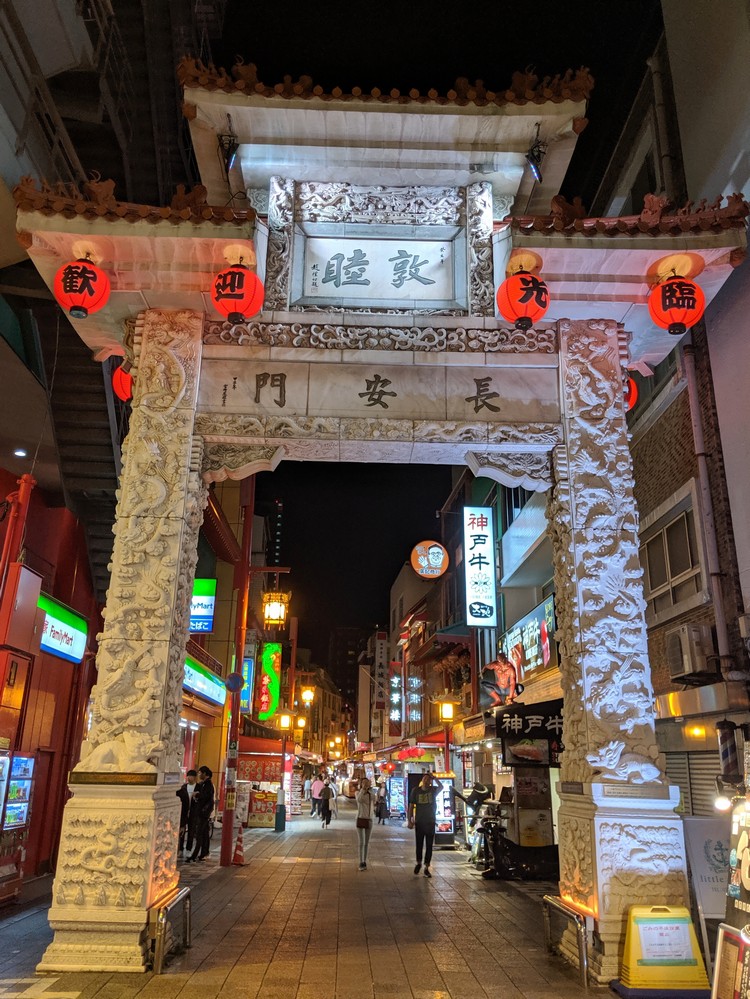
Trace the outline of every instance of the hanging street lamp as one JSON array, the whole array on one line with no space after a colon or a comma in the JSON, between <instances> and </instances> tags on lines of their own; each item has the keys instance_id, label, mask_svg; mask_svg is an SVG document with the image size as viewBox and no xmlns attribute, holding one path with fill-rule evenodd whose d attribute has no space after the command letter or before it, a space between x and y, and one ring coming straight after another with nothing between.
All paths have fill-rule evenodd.
<instances>
[{"instance_id":1,"label":"hanging street lamp","mask_svg":"<svg viewBox=\"0 0 750 999\"><path fill-rule=\"evenodd\" d=\"M671 335L681 336L701 319L705 310L705 296L700 286L691 280L675 275L655 285L649 294L648 305L650 315L656 325L667 330Z\"/></svg>"},{"instance_id":2,"label":"hanging street lamp","mask_svg":"<svg viewBox=\"0 0 750 999\"><path fill-rule=\"evenodd\" d=\"M550 301L547 285L541 278L524 270L520 270L507 278L499 287L496 298L499 311L505 320L513 323L518 330L526 331L542 319L549 307Z\"/></svg>"}]
</instances>

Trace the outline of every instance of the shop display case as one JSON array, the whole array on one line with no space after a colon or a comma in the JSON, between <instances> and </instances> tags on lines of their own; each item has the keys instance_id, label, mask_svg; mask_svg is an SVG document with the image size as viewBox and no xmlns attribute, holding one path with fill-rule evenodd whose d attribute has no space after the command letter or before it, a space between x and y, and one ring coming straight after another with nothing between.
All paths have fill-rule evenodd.
<instances>
[{"instance_id":1,"label":"shop display case","mask_svg":"<svg viewBox=\"0 0 750 999\"><path fill-rule=\"evenodd\" d=\"M0 752L0 791L3 803L2 824L0 831L0 903L14 900L19 895L22 882L21 860L28 832L33 795L35 766L36 760L33 755L15 754Z\"/></svg>"}]
</instances>

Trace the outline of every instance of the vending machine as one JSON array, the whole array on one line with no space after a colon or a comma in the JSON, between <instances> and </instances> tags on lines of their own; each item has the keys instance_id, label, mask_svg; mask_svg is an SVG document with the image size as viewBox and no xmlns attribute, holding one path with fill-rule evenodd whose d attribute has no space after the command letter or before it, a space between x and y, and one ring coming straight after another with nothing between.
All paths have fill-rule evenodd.
<instances>
[{"instance_id":1,"label":"vending machine","mask_svg":"<svg viewBox=\"0 0 750 999\"><path fill-rule=\"evenodd\" d=\"M22 865L25 845L28 835L34 782L35 756L0 751L0 795L3 803L2 822L0 826L0 903L12 900L19 895L22 881Z\"/></svg>"},{"instance_id":2,"label":"vending machine","mask_svg":"<svg viewBox=\"0 0 750 999\"><path fill-rule=\"evenodd\" d=\"M433 777L440 791L436 799L436 817L435 846L442 847L455 847L455 805L453 792L455 777L453 772L434 773ZM407 789L409 798L422 779L423 773L409 773L407 777Z\"/></svg>"}]
</instances>

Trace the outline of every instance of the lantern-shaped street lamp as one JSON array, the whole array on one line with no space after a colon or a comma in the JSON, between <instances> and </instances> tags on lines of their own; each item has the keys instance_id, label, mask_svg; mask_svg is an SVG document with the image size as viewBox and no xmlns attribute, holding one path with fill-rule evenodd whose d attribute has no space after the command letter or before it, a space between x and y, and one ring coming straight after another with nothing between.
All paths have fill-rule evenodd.
<instances>
[{"instance_id":1,"label":"lantern-shaped street lamp","mask_svg":"<svg viewBox=\"0 0 750 999\"><path fill-rule=\"evenodd\" d=\"M269 627L283 627L286 622L290 598L291 594L277 591L270 591L263 594L263 616L264 626Z\"/></svg>"},{"instance_id":2,"label":"lantern-shaped street lamp","mask_svg":"<svg viewBox=\"0 0 750 999\"><path fill-rule=\"evenodd\" d=\"M674 276L655 285L649 294L648 303L649 312L654 323L674 335L681 336L692 326L700 320L705 310L705 296L700 286L691 280L678 276Z\"/></svg>"},{"instance_id":3,"label":"lantern-shaped street lamp","mask_svg":"<svg viewBox=\"0 0 750 999\"><path fill-rule=\"evenodd\" d=\"M260 312L264 298L264 287L257 274L239 262L227 268L215 276L211 288L211 297L214 307L232 323L241 323Z\"/></svg>"},{"instance_id":4,"label":"lantern-shaped street lamp","mask_svg":"<svg viewBox=\"0 0 750 999\"><path fill-rule=\"evenodd\" d=\"M56 273L53 284L53 293L57 301L74 319L84 319L89 315L102 309L109 299L111 287L107 273L91 261L87 256L63 265Z\"/></svg>"},{"instance_id":5,"label":"lantern-shaped street lamp","mask_svg":"<svg viewBox=\"0 0 750 999\"><path fill-rule=\"evenodd\" d=\"M526 331L543 318L549 307L550 302L547 284L537 276L522 269L507 278L498 289L496 298L499 311L505 320L513 323L517 329Z\"/></svg>"},{"instance_id":6,"label":"lantern-shaped street lamp","mask_svg":"<svg viewBox=\"0 0 750 999\"><path fill-rule=\"evenodd\" d=\"M301 690L301 698L305 707L309 708L314 700L315 693L314 692L314 688L306 687Z\"/></svg>"},{"instance_id":7,"label":"lantern-shaped street lamp","mask_svg":"<svg viewBox=\"0 0 750 999\"><path fill-rule=\"evenodd\" d=\"M286 750L287 735L292 728L293 720L291 715L287 713L281 713L278 718L278 726L282 734L281 763L281 785L277 797L277 801L274 830L282 833L285 829L286 816L285 799Z\"/></svg>"},{"instance_id":8,"label":"lantern-shaped street lamp","mask_svg":"<svg viewBox=\"0 0 750 999\"><path fill-rule=\"evenodd\" d=\"M444 723L444 736L445 740L444 749L444 755L445 757L444 764L446 772L449 772L451 768L450 761L450 734L451 724L454 718L454 706L453 702L447 701L441 701L439 705L440 720Z\"/></svg>"}]
</instances>

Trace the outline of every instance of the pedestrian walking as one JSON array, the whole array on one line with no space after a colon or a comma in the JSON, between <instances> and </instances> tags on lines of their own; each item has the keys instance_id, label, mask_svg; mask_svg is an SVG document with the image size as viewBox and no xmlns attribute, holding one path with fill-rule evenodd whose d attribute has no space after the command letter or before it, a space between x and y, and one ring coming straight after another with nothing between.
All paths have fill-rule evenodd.
<instances>
[{"instance_id":1,"label":"pedestrian walking","mask_svg":"<svg viewBox=\"0 0 750 999\"><path fill-rule=\"evenodd\" d=\"M192 795L196 810L196 820L195 843L192 855L187 858L187 862L204 861L209 854L210 846L210 819L214 808L215 796L215 790L212 781L212 771L207 767L203 766L198 769L198 782Z\"/></svg>"},{"instance_id":2,"label":"pedestrian walking","mask_svg":"<svg viewBox=\"0 0 750 999\"><path fill-rule=\"evenodd\" d=\"M329 805L332 814L332 818L338 818L338 800L339 794L335 779L331 779L330 786L333 793L332 797L329 800Z\"/></svg>"},{"instance_id":3,"label":"pedestrian walking","mask_svg":"<svg viewBox=\"0 0 750 999\"><path fill-rule=\"evenodd\" d=\"M311 791L312 781L309 775L304 779L303 790L303 801L311 801Z\"/></svg>"},{"instance_id":4,"label":"pedestrian walking","mask_svg":"<svg viewBox=\"0 0 750 999\"><path fill-rule=\"evenodd\" d=\"M320 793L320 813L322 820L322 827L327 828L330 824L332 813L331 802L334 796L334 792L331 786L330 780L326 779L323 787Z\"/></svg>"},{"instance_id":5,"label":"pedestrian walking","mask_svg":"<svg viewBox=\"0 0 750 999\"><path fill-rule=\"evenodd\" d=\"M321 792L324 786L324 782L319 774L313 781L311 787L311 810L310 815L312 816L321 814Z\"/></svg>"},{"instance_id":6,"label":"pedestrian walking","mask_svg":"<svg viewBox=\"0 0 750 999\"><path fill-rule=\"evenodd\" d=\"M369 844L372 828L372 815L375 796L372 790L370 780L366 777L361 780L359 788L355 796L357 807L357 815L356 824L359 848L359 871L367 870L367 863Z\"/></svg>"},{"instance_id":7,"label":"pedestrian walking","mask_svg":"<svg viewBox=\"0 0 750 999\"><path fill-rule=\"evenodd\" d=\"M424 848L424 876L428 878L432 876L430 870L435 832L436 818L436 804L440 789L438 785L434 784L432 773L426 771L419 784L412 792L409 799L408 812L408 828L415 828L416 854L415 875L419 873L422 866Z\"/></svg>"},{"instance_id":8,"label":"pedestrian walking","mask_svg":"<svg viewBox=\"0 0 750 999\"><path fill-rule=\"evenodd\" d=\"M385 824L385 820L389 817L389 811L388 792L385 780L381 779L378 784L376 797L375 814L378 820L378 824Z\"/></svg>"},{"instance_id":9,"label":"pedestrian walking","mask_svg":"<svg viewBox=\"0 0 750 999\"><path fill-rule=\"evenodd\" d=\"M190 769L186 775L186 781L176 793L181 803L181 808L178 849L180 857L184 856L184 851L187 847L188 854L192 850L193 842L194 827L190 828L191 797L197 780L197 771Z\"/></svg>"}]
</instances>

